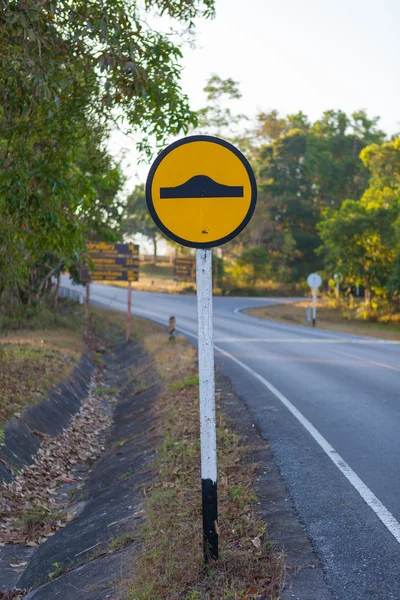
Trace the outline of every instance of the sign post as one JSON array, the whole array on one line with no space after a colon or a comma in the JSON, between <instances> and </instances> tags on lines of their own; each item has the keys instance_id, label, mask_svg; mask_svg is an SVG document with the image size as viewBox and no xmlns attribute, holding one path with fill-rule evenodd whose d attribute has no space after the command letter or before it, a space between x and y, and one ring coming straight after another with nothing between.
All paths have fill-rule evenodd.
<instances>
[{"instance_id":1,"label":"sign post","mask_svg":"<svg viewBox=\"0 0 400 600\"><path fill-rule=\"evenodd\" d=\"M134 244L113 243L105 242L98 242L96 243L87 243L86 245L88 252L88 261L82 266L80 274L82 282L87 282L87 305L88 303L88 287L91 281L128 281L127 307L126 341L129 341L131 332L132 312L132 281L138 281L139 277L139 246ZM88 334L87 331L86 318L85 323L85 338Z\"/></svg>"},{"instance_id":2,"label":"sign post","mask_svg":"<svg viewBox=\"0 0 400 600\"><path fill-rule=\"evenodd\" d=\"M86 289L85 310L85 314L84 333L84 337L85 341L87 341L89 336L89 315L90 293L90 283L88 280L86 283Z\"/></svg>"},{"instance_id":3,"label":"sign post","mask_svg":"<svg viewBox=\"0 0 400 600\"><path fill-rule=\"evenodd\" d=\"M317 290L321 284L322 280L319 274L315 273L311 273L307 278L307 282L310 288L312 289L313 293L312 319L312 326L315 327L316 325L316 310L317 294Z\"/></svg>"},{"instance_id":4,"label":"sign post","mask_svg":"<svg viewBox=\"0 0 400 600\"><path fill-rule=\"evenodd\" d=\"M256 205L257 190L255 178L250 165L241 152L231 144L216 137L199 135L181 139L168 146L156 159L151 168L146 182L146 200L149 211L156 224L165 235L177 243L196 249L196 263L199 377L201 461L203 525L203 545L205 562L218 559L218 525L216 434L214 365L212 307L212 248L230 241L242 231L250 220ZM188 270L188 265L182 263L175 268Z\"/></svg>"},{"instance_id":5,"label":"sign post","mask_svg":"<svg viewBox=\"0 0 400 600\"><path fill-rule=\"evenodd\" d=\"M196 261L194 257L176 257L174 261L174 278L176 281L195 282L196 280Z\"/></svg>"},{"instance_id":6,"label":"sign post","mask_svg":"<svg viewBox=\"0 0 400 600\"><path fill-rule=\"evenodd\" d=\"M127 312L127 317L126 338L126 342L128 342L130 338L131 332L132 310L132 284L130 280L128 283L128 291Z\"/></svg>"},{"instance_id":7,"label":"sign post","mask_svg":"<svg viewBox=\"0 0 400 600\"><path fill-rule=\"evenodd\" d=\"M212 310L212 249L197 249L196 254L197 306L198 316L198 350L200 401L200 432L201 454L202 503L203 519L204 549L206 558L218 559L218 533L215 525L218 518L217 495L217 467L216 444L216 422L214 368L213 333Z\"/></svg>"}]
</instances>

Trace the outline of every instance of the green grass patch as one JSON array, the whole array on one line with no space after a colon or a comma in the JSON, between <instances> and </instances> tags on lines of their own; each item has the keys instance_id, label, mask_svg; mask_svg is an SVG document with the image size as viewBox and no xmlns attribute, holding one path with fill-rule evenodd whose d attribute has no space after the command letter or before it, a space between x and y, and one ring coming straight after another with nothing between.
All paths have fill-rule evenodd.
<instances>
[{"instance_id":1,"label":"green grass patch","mask_svg":"<svg viewBox=\"0 0 400 600\"><path fill-rule=\"evenodd\" d=\"M60 562L54 562L52 566L55 567L53 571L49 573L49 580L53 580L70 571L72 567L66 567Z\"/></svg>"},{"instance_id":2,"label":"green grass patch","mask_svg":"<svg viewBox=\"0 0 400 600\"><path fill-rule=\"evenodd\" d=\"M34 506L22 513L21 517L17 520L17 528L23 531L28 531L35 528L35 527L43 524L49 520L54 518L54 516L50 510L42 506Z\"/></svg>"},{"instance_id":3,"label":"green grass patch","mask_svg":"<svg viewBox=\"0 0 400 600\"><path fill-rule=\"evenodd\" d=\"M113 540L110 544L108 549L112 553L116 552L120 550L130 544L134 541L134 537L130 534L122 534Z\"/></svg>"},{"instance_id":4,"label":"green grass patch","mask_svg":"<svg viewBox=\"0 0 400 600\"><path fill-rule=\"evenodd\" d=\"M198 375L187 375L184 380L173 382L171 386L173 390L182 390L182 389L191 387L196 386L196 388L199 384L199 379Z\"/></svg>"},{"instance_id":5,"label":"green grass patch","mask_svg":"<svg viewBox=\"0 0 400 600\"><path fill-rule=\"evenodd\" d=\"M111 387L105 386L99 386L94 389L95 394L99 395L108 396L114 396L119 393L119 388L116 386L109 386Z\"/></svg>"}]
</instances>

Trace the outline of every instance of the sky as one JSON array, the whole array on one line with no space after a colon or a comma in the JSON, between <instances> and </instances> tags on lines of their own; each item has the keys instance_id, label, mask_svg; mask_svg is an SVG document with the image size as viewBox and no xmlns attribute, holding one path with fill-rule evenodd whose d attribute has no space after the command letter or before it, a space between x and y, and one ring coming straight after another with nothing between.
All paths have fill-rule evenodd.
<instances>
[{"instance_id":1,"label":"sky","mask_svg":"<svg viewBox=\"0 0 400 600\"><path fill-rule=\"evenodd\" d=\"M380 126L390 135L400 130L400 0L284 0L216 0L216 17L213 21L197 20L196 47L182 46L184 55L182 81L183 90L188 94L194 110L205 105L204 86L209 76L214 72L224 79L230 77L239 82L243 97L232 106L236 111L252 117L259 111L277 110L284 115L301 110L314 121L327 109L341 109L348 113L364 108L370 116L381 116ZM117 156L122 148L126 148L125 169L130 182L145 181L149 165L138 165L133 142L120 134L114 133L110 142L110 150Z\"/></svg>"}]
</instances>

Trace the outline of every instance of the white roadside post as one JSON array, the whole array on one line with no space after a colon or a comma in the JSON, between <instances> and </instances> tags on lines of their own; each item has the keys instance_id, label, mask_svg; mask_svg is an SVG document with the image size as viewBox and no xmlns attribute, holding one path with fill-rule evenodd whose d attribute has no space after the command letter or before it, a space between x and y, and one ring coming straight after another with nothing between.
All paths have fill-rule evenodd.
<instances>
[{"instance_id":1,"label":"white roadside post","mask_svg":"<svg viewBox=\"0 0 400 600\"><path fill-rule=\"evenodd\" d=\"M173 143L161 152L152 165L146 182L146 201L150 214L161 231L168 237L181 245L196 249L196 273L197 291L199 386L203 534L203 549L205 562L218 559L218 528L216 426L214 358L212 310L212 249L232 240L246 227L255 209L257 197L257 186L251 166L241 152L230 143L212 136L198 135L184 138Z\"/></svg>"},{"instance_id":2,"label":"white roadside post","mask_svg":"<svg viewBox=\"0 0 400 600\"><path fill-rule=\"evenodd\" d=\"M312 311L313 309L312 324L314 328L316 325L316 313L317 295L317 288L314 287L313 290L313 306Z\"/></svg>"},{"instance_id":3,"label":"white roadside post","mask_svg":"<svg viewBox=\"0 0 400 600\"><path fill-rule=\"evenodd\" d=\"M214 559L218 559L218 536L216 525L218 516L217 497L217 469L216 426L215 392L214 369L213 325L212 312L212 249L196 249L197 308L198 316L198 350L199 372L200 418L201 466L202 492L202 507L204 542L204 554Z\"/></svg>"},{"instance_id":4,"label":"white roadside post","mask_svg":"<svg viewBox=\"0 0 400 600\"><path fill-rule=\"evenodd\" d=\"M90 283L88 280L85 285L86 289L85 310L84 332L84 337L85 341L87 341L89 337L89 317L90 295Z\"/></svg>"},{"instance_id":5,"label":"white roadside post","mask_svg":"<svg viewBox=\"0 0 400 600\"><path fill-rule=\"evenodd\" d=\"M132 313L132 284L130 280L128 283L127 308L127 314L126 335L126 342L129 342L131 333Z\"/></svg>"},{"instance_id":6,"label":"white roadside post","mask_svg":"<svg viewBox=\"0 0 400 600\"><path fill-rule=\"evenodd\" d=\"M312 306L312 326L315 327L316 325L316 314L317 294L317 290L320 286L322 282L320 275L316 273L312 273L307 277L307 282L309 286L312 290L313 297Z\"/></svg>"},{"instance_id":7,"label":"white roadside post","mask_svg":"<svg viewBox=\"0 0 400 600\"><path fill-rule=\"evenodd\" d=\"M334 273L333 277L335 281L336 285L336 299L339 300L340 296L340 284L343 280L343 277L341 273L339 272L335 273Z\"/></svg>"}]
</instances>

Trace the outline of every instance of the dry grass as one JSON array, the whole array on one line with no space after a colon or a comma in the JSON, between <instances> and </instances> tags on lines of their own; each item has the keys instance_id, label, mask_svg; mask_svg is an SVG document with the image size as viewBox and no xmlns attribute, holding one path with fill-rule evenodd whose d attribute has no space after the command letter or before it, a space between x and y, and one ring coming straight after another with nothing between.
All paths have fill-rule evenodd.
<instances>
[{"instance_id":1,"label":"dry grass","mask_svg":"<svg viewBox=\"0 0 400 600\"><path fill-rule=\"evenodd\" d=\"M194 293L196 288L194 283L175 282L171 279L170 281L164 279L154 278L149 278L141 275L139 282L132 282L132 289L135 290L159 293L177 294L182 293ZM128 282L97 282L106 285L125 288L128 286Z\"/></svg>"},{"instance_id":2,"label":"dry grass","mask_svg":"<svg viewBox=\"0 0 400 600\"><path fill-rule=\"evenodd\" d=\"M83 350L83 342L80 328L82 319L78 307L61 304L59 313L55 313L44 306L39 310L22 310L3 315L1 322L0 347L0 425L5 422L16 412L20 412L26 407L42 400L50 388L70 375Z\"/></svg>"},{"instance_id":3,"label":"dry grass","mask_svg":"<svg viewBox=\"0 0 400 600\"><path fill-rule=\"evenodd\" d=\"M0 423L4 423L16 412L20 411L27 406L34 404L42 400L50 388L70 375L76 362L80 355L70 351L64 351L42 344L36 345L29 338L23 343L0 343Z\"/></svg>"},{"instance_id":4,"label":"dry grass","mask_svg":"<svg viewBox=\"0 0 400 600\"><path fill-rule=\"evenodd\" d=\"M173 276L173 266L167 263L163 265L159 265L155 266L151 264L146 264L140 263L140 270L139 281L132 283L132 288L136 290L174 294L188 292L193 293L195 289L195 283L185 282L175 282ZM128 284L127 282L102 282L106 285L126 288Z\"/></svg>"},{"instance_id":5,"label":"dry grass","mask_svg":"<svg viewBox=\"0 0 400 600\"><path fill-rule=\"evenodd\" d=\"M184 338L178 337L176 343L170 343L159 326L141 321L140 335L148 352L152 355L164 384L155 409L163 442L159 448L154 483L146 492L147 498L145 508L147 519L141 531L142 553L131 581L125 582L125 598L131 600L236 600L248 598L274 599L279 597L283 576L282 556L273 553L262 521L256 510L252 485L255 467L246 460L248 451L239 438L229 427L222 413L218 412L219 509L220 559L207 566L203 564L202 541L198 393L195 351Z\"/></svg>"},{"instance_id":6,"label":"dry grass","mask_svg":"<svg viewBox=\"0 0 400 600\"><path fill-rule=\"evenodd\" d=\"M353 319L343 315L342 309L334 307L334 302L325 299L317 301L317 327L322 329L339 332L381 338L391 340L400 340L400 325L393 323L377 323ZM306 319L306 307L311 305L311 300L302 302L266 306L247 309L245 312L250 315L261 318L287 323L307 326Z\"/></svg>"},{"instance_id":7,"label":"dry grass","mask_svg":"<svg viewBox=\"0 0 400 600\"><path fill-rule=\"evenodd\" d=\"M0 338L0 427L17 412L44 399L48 391L56 384L68 378L81 355L84 347L82 332L83 320L83 307L73 304L61 303L59 315L55 315L49 311L44 311L22 322L19 330L13 326L11 330L3 332ZM91 333L89 344L93 349L103 344L112 346L120 340L126 325L126 316L120 312L97 309L91 310Z\"/></svg>"}]
</instances>

